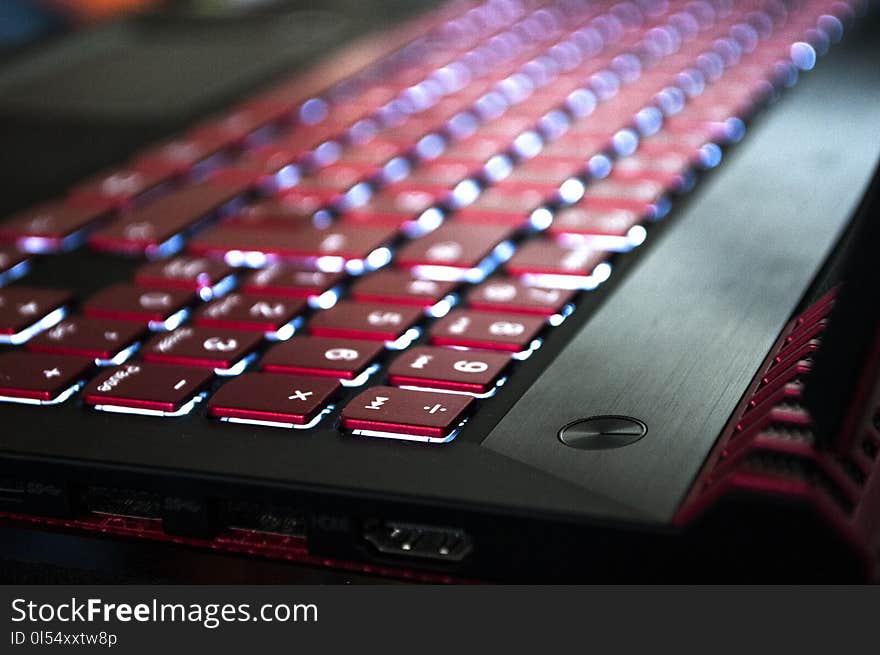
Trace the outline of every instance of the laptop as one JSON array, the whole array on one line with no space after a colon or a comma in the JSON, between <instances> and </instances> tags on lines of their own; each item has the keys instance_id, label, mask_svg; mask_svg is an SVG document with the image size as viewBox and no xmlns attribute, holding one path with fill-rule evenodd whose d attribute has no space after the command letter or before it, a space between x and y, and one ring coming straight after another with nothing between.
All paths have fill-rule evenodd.
<instances>
[{"instance_id":1,"label":"laptop","mask_svg":"<svg viewBox=\"0 0 880 655\"><path fill-rule=\"evenodd\" d=\"M4 191L0 238L0 511L5 528L101 543L170 545L192 552L429 582L496 581L874 580L878 573L877 395L871 274L873 194L868 192L880 150L877 21L869 5L858 1L464 0L443 3L339 2L173 3L50 40L13 56L0 70Z\"/></svg>"}]
</instances>

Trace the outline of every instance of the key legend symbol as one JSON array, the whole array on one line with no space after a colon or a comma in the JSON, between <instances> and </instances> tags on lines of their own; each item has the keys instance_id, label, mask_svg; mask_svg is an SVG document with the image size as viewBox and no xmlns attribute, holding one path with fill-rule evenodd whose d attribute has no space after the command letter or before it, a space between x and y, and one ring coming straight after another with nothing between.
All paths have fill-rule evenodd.
<instances>
[{"instance_id":1,"label":"key legend symbol","mask_svg":"<svg viewBox=\"0 0 880 655\"><path fill-rule=\"evenodd\" d=\"M298 399L296 400L307 400L309 396L313 395L313 391L308 391L304 392L298 389L293 392L293 394L287 397L290 400Z\"/></svg>"},{"instance_id":2,"label":"key legend symbol","mask_svg":"<svg viewBox=\"0 0 880 655\"><path fill-rule=\"evenodd\" d=\"M447 408L442 406L438 403L433 406L425 406L422 408L430 414L434 414L438 412L446 412Z\"/></svg>"},{"instance_id":3,"label":"key legend symbol","mask_svg":"<svg viewBox=\"0 0 880 655\"><path fill-rule=\"evenodd\" d=\"M388 397L376 396L372 402L367 405L365 405L365 409L376 410L380 410L382 407L389 399Z\"/></svg>"}]
</instances>

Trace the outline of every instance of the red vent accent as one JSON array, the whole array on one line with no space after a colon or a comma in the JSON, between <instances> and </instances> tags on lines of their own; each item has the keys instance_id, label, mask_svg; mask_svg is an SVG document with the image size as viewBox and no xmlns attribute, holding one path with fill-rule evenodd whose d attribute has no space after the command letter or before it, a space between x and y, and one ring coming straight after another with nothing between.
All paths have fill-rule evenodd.
<instances>
[{"instance_id":1,"label":"red vent accent","mask_svg":"<svg viewBox=\"0 0 880 655\"><path fill-rule=\"evenodd\" d=\"M787 325L752 382L676 515L675 524L684 526L709 509L723 496L738 492L781 496L808 504L853 545L872 574L880 572L876 546L880 537L880 476L875 473L880 464L880 386L876 374L868 391L872 411L867 411L853 434L846 452L818 448L815 442L812 419L800 400L804 384L810 374L812 353L821 347L821 340L836 293L833 289Z\"/></svg>"},{"instance_id":2,"label":"red vent accent","mask_svg":"<svg viewBox=\"0 0 880 655\"><path fill-rule=\"evenodd\" d=\"M448 575L323 557L309 554L306 537L292 536L239 529L226 529L212 540L169 535L163 530L160 519L137 518L99 514L95 514L73 519L63 519L5 512L0 512L0 520L23 524L38 524L41 528L105 534L109 535L157 541L213 551L295 562L299 564L323 567L425 584L454 584L469 583L474 581Z\"/></svg>"}]
</instances>

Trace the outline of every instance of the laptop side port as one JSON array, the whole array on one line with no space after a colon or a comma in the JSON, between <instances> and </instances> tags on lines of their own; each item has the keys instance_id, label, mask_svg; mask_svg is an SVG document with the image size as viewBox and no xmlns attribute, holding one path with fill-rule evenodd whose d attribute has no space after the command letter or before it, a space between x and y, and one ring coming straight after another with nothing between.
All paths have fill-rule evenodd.
<instances>
[{"instance_id":1,"label":"laptop side port","mask_svg":"<svg viewBox=\"0 0 880 655\"><path fill-rule=\"evenodd\" d=\"M162 496L156 493L145 491L93 485L86 488L81 495L81 501L83 508L92 513L131 518L137 518L156 519L161 517L162 509Z\"/></svg>"},{"instance_id":2,"label":"laptop side port","mask_svg":"<svg viewBox=\"0 0 880 655\"><path fill-rule=\"evenodd\" d=\"M303 513L287 506L281 505L274 505L243 500L230 500L221 504L221 518L227 528L270 534L298 537L305 537L305 519Z\"/></svg>"},{"instance_id":3,"label":"laptop side port","mask_svg":"<svg viewBox=\"0 0 880 655\"><path fill-rule=\"evenodd\" d=\"M454 563L463 561L473 550L473 541L467 533L460 529L391 521L374 521L366 523L364 530L364 539L381 554L386 555Z\"/></svg>"}]
</instances>

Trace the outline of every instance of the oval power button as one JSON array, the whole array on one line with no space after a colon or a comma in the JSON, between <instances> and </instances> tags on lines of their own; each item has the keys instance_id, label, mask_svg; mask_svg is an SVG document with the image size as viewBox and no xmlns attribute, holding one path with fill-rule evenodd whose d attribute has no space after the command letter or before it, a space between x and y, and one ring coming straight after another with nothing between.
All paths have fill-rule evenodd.
<instances>
[{"instance_id":1,"label":"oval power button","mask_svg":"<svg viewBox=\"0 0 880 655\"><path fill-rule=\"evenodd\" d=\"M558 437L564 444L573 448L588 450L595 450L619 448L633 443L644 437L647 432L647 426L641 421L629 417L617 416L598 416L578 420L568 424L559 431Z\"/></svg>"}]
</instances>

